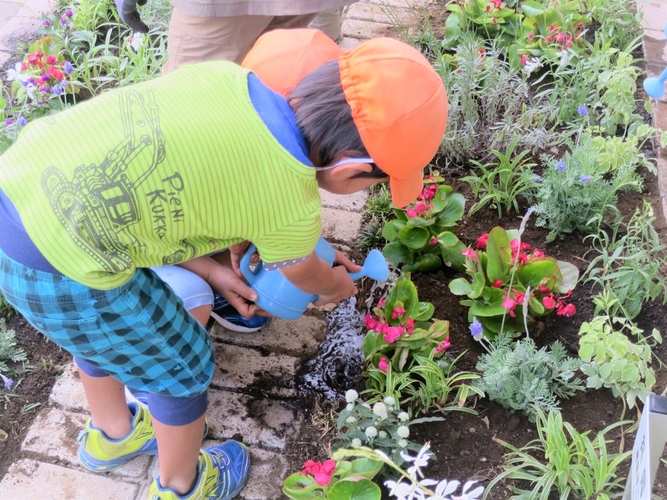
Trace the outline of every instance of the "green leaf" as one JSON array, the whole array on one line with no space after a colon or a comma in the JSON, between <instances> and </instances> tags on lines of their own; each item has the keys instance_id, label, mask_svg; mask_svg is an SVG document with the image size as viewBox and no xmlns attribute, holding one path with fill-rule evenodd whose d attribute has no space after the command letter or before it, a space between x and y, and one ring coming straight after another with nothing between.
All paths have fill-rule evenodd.
<instances>
[{"instance_id":1,"label":"green leaf","mask_svg":"<svg viewBox=\"0 0 667 500\"><path fill-rule=\"evenodd\" d=\"M536 17L544 14L548 11L543 5L538 2L534 1L527 1L522 3L519 7L519 9L522 13L528 17Z\"/></svg>"},{"instance_id":2,"label":"green leaf","mask_svg":"<svg viewBox=\"0 0 667 500\"><path fill-rule=\"evenodd\" d=\"M463 243L459 241L458 243L450 247L441 247L441 253L444 264L449 266L458 271L463 271L465 268L465 256L461 253L465 247Z\"/></svg>"},{"instance_id":3,"label":"green leaf","mask_svg":"<svg viewBox=\"0 0 667 500\"><path fill-rule=\"evenodd\" d=\"M410 260L412 253L409 248L408 248L400 242L396 241L389 243L383 248L382 252L385 257L389 263L396 267L397 267L402 263Z\"/></svg>"},{"instance_id":4,"label":"green leaf","mask_svg":"<svg viewBox=\"0 0 667 500\"><path fill-rule=\"evenodd\" d=\"M453 280L449 284L449 288L451 292L455 295L465 295L467 296L473 293L473 288L469 282L463 278L458 278Z\"/></svg>"},{"instance_id":5,"label":"green leaf","mask_svg":"<svg viewBox=\"0 0 667 500\"><path fill-rule=\"evenodd\" d=\"M297 472L286 478L283 484L283 493L292 499L297 500L311 500L315 498L325 498L322 494L321 488L314 480L311 476L302 474Z\"/></svg>"},{"instance_id":6,"label":"green leaf","mask_svg":"<svg viewBox=\"0 0 667 500\"><path fill-rule=\"evenodd\" d=\"M488 279L492 283L498 279L502 279L506 277L510 268L509 263L511 255L511 250L509 246L509 241L506 233L504 229L500 227L495 227L490 231L487 243L487 247L486 251L488 261L486 270Z\"/></svg>"},{"instance_id":7,"label":"green leaf","mask_svg":"<svg viewBox=\"0 0 667 500\"><path fill-rule=\"evenodd\" d=\"M593 344L586 344L582 346L581 346L578 353L580 358L587 361L591 359L595 352L595 345ZM583 372L583 367L582 370Z\"/></svg>"},{"instance_id":8,"label":"green leaf","mask_svg":"<svg viewBox=\"0 0 667 500\"><path fill-rule=\"evenodd\" d=\"M458 193L454 193L447 197L447 204L443 210L438 215L438 224L441 225L450 227L456 224L456 221L460 220L463 215L465 208L465 200L464 196ZM441 189L446 186L442 186L438 189Z\"/></svg>"},{"instance_id":9,"label":"green leaf","mask_svg":"<svg viewBox=\"0 0 667 500\"><path fill-rule=\"evenodd\" d=\"M410 249L420 249L424 248L430 239L430 235L429 231L421 227L404 226L399 232L398 235L400 242Z\"/></svg>"},{"instance_id":10,"label":"green leaf","mask_svg":"<svg viewBox=\"0 0 667 500\"><path fill-rule=\"evenodd\" d=\"M410 264L406 264L402 267L404 272L428 272L437 270L442 267L442 261L440 255L430 253L419 256L415 259L414 263Z\"/></svg>"},{"instance_id":11,"label":"green leaf","mask_svg":"<svg viewBox=\"0 0 667 500\"><path fill-rule=\"evenodd\" d=\"M452 232L448 231L444 231L437 236L438 242L441 246L446 247L450 247L456 245L460 240Z\"/></svg>"},{"instance_id":12,"label":"green leaf","mask_svg":"<svg viewBox=\"0 0 667 500\"><path fill-rule=\"evenodd\" d=\"M542 282L543 278L551 276L558 271L558 267L555 260L546 258L546 259L533 261L525 264L518 269L518 275L520 283L526 287L537 288Z\"/></svg>"},{"instance_id":13,"label":"green leaf","mask_svg":"<svg viewBox=\"0 0 667 500\"><path fill-rule=\"evenodd\" d=\"M569 263L561 261L556 261L563 280L559 283L556 283L554 290L557 293L566 293L575 288L579 278L579 271L577 267Z\"/></svg>"},{"instance_id":14,"label":"green leaf","mask_svg":"<svg viewBox=\"0 0 667 500\"><path fill-rule=\"evenodd\" d=\"M429 302L419 302L419 306L418 310L412 318L416 321L427 321L431 318L433 314L435 309L433 304Z\"/></svg>"},{"instance_id":15,"label":"green leaf","mask_svg":"<svg viewBox=\"0 0 667 500\"><path fill-rule=\"evenodd\" d=\"M412 281L409 279L409 275L404 274L396 283L387 297L384 308L385 316L386 318L390 318L393 312L396 302L400 301L408 317L414 317L415 313L419 310L420 305L416 288Z\"/></svg>"},{"instance_id":16,"label":"green leaf","mask_svg":"<svg viewBox=\"0 0 667 500\"><path fill-rule=\"evenodd\" d=\"M391 242L396 240L398 237L398 232L407 224L403 221L395 219L390 221L385 224L382 230L382 236L387 240Z\"/></svg>"},{"instance_id":17,"label":"green leaf","mask_svg":"<svg viewBox=\"0 0 667 500\"><path fill-rule=\"evenodd\" d=\"M326 498L329 500L381 500L381 491L378 485L367 479L363 479L356 481L343 479L335 483L331 488Z\"/></svg>"}]
</instances>

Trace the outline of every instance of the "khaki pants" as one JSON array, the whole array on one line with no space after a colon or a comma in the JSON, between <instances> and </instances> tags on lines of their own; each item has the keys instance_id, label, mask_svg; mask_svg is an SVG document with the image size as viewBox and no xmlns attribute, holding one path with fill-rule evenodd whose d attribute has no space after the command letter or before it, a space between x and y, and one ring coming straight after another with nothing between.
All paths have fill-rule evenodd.
<instances>
[{"instance_id":1,"label":"khaki pants","mask_svg":"<svg viewBox=\"0 0 667 500\"><path fill-rule=\"evenodd\" d=\"M206 18L190 16L174 9L170 23L167 44L168 60L163 69L163 75L182 65L213 60L227 60L240 63L260 35L271 30L289 28L305 28L316 17L317 13L291 16L265 16L255 15L251 16L215 17Z\"/></svg>"}]
</instances>

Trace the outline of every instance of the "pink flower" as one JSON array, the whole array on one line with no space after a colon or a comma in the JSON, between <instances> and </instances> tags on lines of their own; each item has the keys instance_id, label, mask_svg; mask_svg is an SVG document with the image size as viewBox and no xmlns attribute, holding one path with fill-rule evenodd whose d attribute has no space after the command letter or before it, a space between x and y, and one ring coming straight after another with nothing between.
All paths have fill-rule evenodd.
<instances>
[{"instance_id":1,"label":"pink flower","mask_svg":"<svg viewBox=\"0 0 667 500\"><path fill-rule=\"evenodd\" d=\"M509 245L512 250L518 251L522 252L530 249L531 248L529 244L521 242L517 239L512 239L514 240L511 240Z\"/></svg>"},{"instance_id":2,"label":"pink flower","mask_svg":"<svg viewBox=\"0 0 667 500\"><path fill-rule=\"evenodd\" d=\"M414 333L414 328L415 326L414 321L412 318L408 318L406 322L406 329L408 334L410 334L410 335Z\"/></svg>"},{"instance_id":3,"label":"pink flower","mask_svg":"<svg viewBox=\"0 0 667 500\"><path fill-rule=\"evenodd\" d=\"M524 54L521 54L520 57L520 64L522 65L526 65L529 61L529 57Z\"/></svg>"},{"instance_id":4,"label":"pink flower","mask_svg":"<svg viewBox=\"0 0 667 500\"><path fill-rule=\"evenodd\" d=\"M400 326L388 326L383 329L383 337L386 342L390 344L394 343L405 331L404 327Z\"/></svg>"},{"instance_id":5,"label":"pink flower","mask_svg":"<svg viewBox=\"0 0 667 500\"><path fill-rule=\"evenodd\" d=\"M488 238L489 237L488 233L485 233L476 240L477 249L482 249L486 247L487 246Z\"/></svg>"},{"instance_id":6,"label":"pink flower","mask_svg":"<svg viewBox=\"0 0 667 500\"><path fill-rule=\"evenodd\" d=\"M451 344L449 336L446 339L439 343L436 347L434 351L435 354L438 354L446 350L451 347Z\"/></svg>"},{"instance_id":7,"label":"pink flower","mask_svg":"<svg viewBox=\"0 0 667 500\"><path fill-rule=\"evenodd\" d=\"M544 39L548 42L552 42L553 40L553 36L549 35Z\"/></svg>"},{"instance_id":8,"label":"pink flower","mask_svg":"<svg viewBox=\"0 0 667 500\"><path fill-rule=\"evenodd\" d=\"M544 284L540 284L542 285L539 285L538 290L543 293L548 293L550 290L548 286Z\"/></svg>"},{"instance_id":9,"label":"pink flower","mask_svg":"<svg viewBox=\"0 0 667 500\"><path fill-rule=\"evenodd\" d=\"M551 295L549 296L545 296L542 300L544 307L548 309L552 309L556 306L556 302L552 296Z\"/></svg>"},{"instance_id":10,"label":"pink flower","mask_svg":"<svg viewBox=\"0 0 667 500\"><path fill-rule=\"evenodd\" d=\"M559 33L556 37L557 44L558 43L563 43L565 39L565 37L563 33Z\"/></svg>"},{"instance_id":11,"label":"pink flower","mask_svg":"<svg viewBox=\"0 0 667 500\"><path fill-rule=\"evenodd\" d=\"M545 256L545 254L541 251L536 248L535 248L532 253L533 257L537 257L540 258Z\"/></svg>"},{"instance_id":12,"label":"pink flower","mask_svg":"<svg viewBox=\"0 0 667 500\"><path fill-rule=\"evenodd\" d=\"M517 302L507 296L503 296L503 300L502 305L503 308L508 310L509 315L512 317L516 317L515 309L517 304Z\"/></svg>"},{"instance_id":13,"label":"pink flower","mask_svg":"<svg viewBox=\"0 0 667 500\"><path fill-rule=\"evenodd\" d=\"M437 185L435 184L430 184L425 187L417 198L417 200L424 200L428 201L433 199L434 198L437 191Z\"/></svg>"},{"instance_id":14,"label":"pink flower","mask_svg":"<svg viewBox=\"0 0 667 500\"><path fill-rule=\"evenodd\" d=\"M48 75L60 81L64 78L64 74L54 66L49 66L47 70Z\"/></svg>"},{"instance_id":15,"label":"pink flower","mask_svg":"<svg viewBox=\"0 0 667 500\"><path fill-rule=\"evenodd\" d=\"M309 460L304 463L304 470L300 473L303 475L312 475L316 483L321 486L327 485L331 482L332 476L336 468L336 461L328 459L322 463Z\"/></svg>"},{"instance_id":16,"label":"pink flower","mask_svg":"<svg viewBox=\"0 0 667 500\"><path fill-rule=\"evenodd\" d=\"M379 308L385 307L384 306L386 300L386 297L381 297L377 304L378 309Z\"/></svg>"},{"instance_id":17,"label":"pink flower","mask_svg":"<svg viewBox=\"0 0 667 500\"><path fill-rule=\"evenodd\" d=\"M386 373L388 371L389 365L387 358L383 356L383 357L380 358L378 365L378 367L381 371Z\"/></svg>"},{"instance_id":18,"label":"pink flower","mask_svg":"<svg viewBox=\"0 0 667 500\"><path fill-rule=\"evenodd\" d=\"M434 236L434 237L431 238L430 243L430 244L434 245L438 244L438 238Z\"/></svg>"},{"instance_id":19,"label":"pink flower","mask_svg":"<svg viewBox=\"0 0 667 500\"><path fill-rule=\"evenodd\" d=\"M57 57L54 55L50 55L46 57L46 63L49 64L55 64L57 61Z\"/></svg>"},{"instance_id":20,"label":"pink flower","mask_svg":"<svg viewBox=\"0 0 667 500\"><path fill-rule=\"evenodd\" d=\"M576 314L576 307L575 305L571 303L566 305L562 303L559 303L557 309L557 315L563 316L570 317Z\"/></svg>"},{"instance_id":21,"label":"pink flower","mask_svg":"<svg viewBox=\"0 0 667 500\"><path fill-rule=\"evenodd\" d=\"M492 24L497 24L498 22L497 18L495 17L493 17L492 20Z\"/></svg>"},{"instance_id":22,"label":"pink flower","mask_svg":"<svg viewBox=\"0 0 667 500\"><path fill-rule=\"evenodd\" d=\"M415 218L418 216L418 212L414 209L409 208L407 209L406 210L406 215L410 218Z\"/></svg>"},{"instance_id":23,"label":"pink flower","mask_svg":"<svg viewBox=\"0 0 667 500\"><path fill-rule=\"evenodd\" d=\"M366 314L364 318L364 322L367 329L371 330L375 330L378 324L378 321L370 314Z\"/></svg>"},{"instance_id":24,"label":"pink flower","mask_svg":"<svg viewBox=\"0 0 667 500\"><path fill-rule=\"evenodd\" d=\"M529 33L527 36L528 41L529 40L533 40L534 36L534 34L533 33Z\"/></svg>"},{"instance_id":25,"label":"pink flower","mask_svg":"<svg viewBox=\"0 0 667 500\"><path fill-rule=\"evenodd\" d=\"M397 319L401 317L406 311L404 308L400 307L395 307L391 317L393 318L391 319Z\"/></svg>"},{"instance_id":26,"label":"pink flower","mask_svg":"<svg viewBox=\"0 0 667 500\"><path fill-rule=\"evenodd\" d=\"M469 248L467 249L462 250L462 254L466 257L470 259L473 259L477 257L477 255L475 251Z\"/></svg>"},{"instance_id":27,"label":"pink flower","mask_svg":"<svg viewBox=\"0 0 667 500\"><path fill-rule=\"evenodd\" d=\"M502 8L502 4L501 0L491 0L491 1L496 9L498 9Z\"/></svg>"},{"instance_id":28,"label":"pink flower","mask_svg":"<svg viewBox=\"0 0 667 500\"><path fill-rule=\"evenodd\" d=\"M525 295L525 294L519 292L515 292L515 298L516 304L520 305L524 303Z\"/></svg>"},{"instance_id":29,"label":"pink flower","mask_svg":"<svg viewBox=\"0 0 667 500\"><path fill-rule=\"evenodd\" d=\"M493 283L491 285L492 287L497 288L501 288L502 286L502 279L498 279Z\"/></svg>"}]
</instances>

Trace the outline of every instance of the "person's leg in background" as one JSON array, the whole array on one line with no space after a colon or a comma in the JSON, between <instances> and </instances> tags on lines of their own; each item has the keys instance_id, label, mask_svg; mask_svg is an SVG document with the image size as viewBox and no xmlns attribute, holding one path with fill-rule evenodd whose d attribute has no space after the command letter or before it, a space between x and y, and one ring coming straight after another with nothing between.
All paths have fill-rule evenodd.
<instances>
[{"instance_id":1,"label":"person's leg in background","mask_svg":"<svg viewBox=\"0 0 667 500\"><path fill-rule=\"evenodd\" d=\"M309 28L318 29L337 43L338 43L342 40L341 21L342 7L339 8L321 12L309 23Z\"/></svg>"}]
</instances>

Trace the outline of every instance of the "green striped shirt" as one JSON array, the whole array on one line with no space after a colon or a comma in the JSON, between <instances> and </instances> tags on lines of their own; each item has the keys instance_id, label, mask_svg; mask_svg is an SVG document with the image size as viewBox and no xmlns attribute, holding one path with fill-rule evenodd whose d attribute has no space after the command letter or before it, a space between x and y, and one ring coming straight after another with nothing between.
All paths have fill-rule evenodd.
<instances>
[{"instance_id":1,"label":"green striped shirt","mask_svg":"<svg viewBox=\"0 0 667 500\"><path fill-rule=\"evenodd\" d=\"M138 268L180 263L224 248L247 239L255 243L265 263L302 258L312 253L321 231L320 216L321 206L314 169L299 162L274 138L252 106L247 87L247 71L231 63L218 61L186 66L166 76L134 86L114 90L61 113L35 121L26 127L16 142L0 159L0 185L18 209L28 234L49 262L62 273L93 288L107 289L122 285Z\"/></svg>"}]
</instances>

